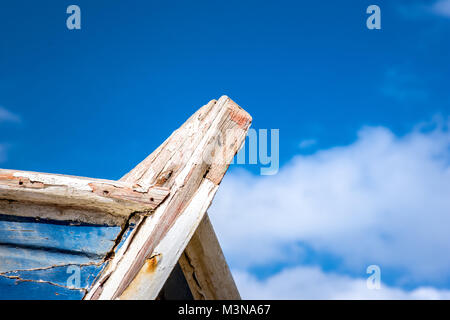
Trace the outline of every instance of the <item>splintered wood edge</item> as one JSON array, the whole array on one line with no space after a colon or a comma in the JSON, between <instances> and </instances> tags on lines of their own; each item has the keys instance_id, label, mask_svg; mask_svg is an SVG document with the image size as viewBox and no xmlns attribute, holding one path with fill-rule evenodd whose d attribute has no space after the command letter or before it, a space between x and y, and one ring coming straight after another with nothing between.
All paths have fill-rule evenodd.
<instances>
[{"instance_id":1,"label":"splintered wood edge","mask_svg":"<svg viewBox=\"0 0 450 320\"><path fill-rule=\"evenodd\" d=\"M158 148L136 167L121 179L144 188L152 184L170 188L170 193L166 200L157 208L151 217L143 217L125 243L110 262L101 276L84 299L152 299L156 297L204 216L231 161L244 142L252 117L228 97L224 96L217 101L213 100L198 110Z\"/></svg>"},{"instance_id":2,"label":"splintered wood edge","mask_svg":"<svg viewBox=\"0 0 450 320\"><path fill-rule=\"evenodd\" d=\"M10 215L67 221L75 221L96 224L121 225L134 212L148 213L153 212L156 208L169 194L169 189L164 187L150 186L146 189L123 182L53 174L13 170L0 169L0 212Z\"/></svg>"}]
</instances>

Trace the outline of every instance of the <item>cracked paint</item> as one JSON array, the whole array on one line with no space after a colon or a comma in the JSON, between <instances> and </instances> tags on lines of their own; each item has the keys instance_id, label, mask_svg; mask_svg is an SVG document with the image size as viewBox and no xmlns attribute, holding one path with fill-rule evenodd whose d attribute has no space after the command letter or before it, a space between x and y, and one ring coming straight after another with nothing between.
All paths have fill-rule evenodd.
<instances>
[{"instance_id":1,"label":"cracked paint","mask_svg":"<svg viewBox=\"0 0 450 320\"><path fill-rule=\"evenodd\" d=\"M57 286L51 283L43 281L23 281L13 278L2 276L0 276L0 300L37 300L41 299L50 300L81 300L85 293L85 290L79 289L72 289L61 286Z\"/></svg>"},{"instance_id":2,"label":"cracked paint","mask_svg":"<svg viewBox=\"0 0 450 320\"><path fill-rule=\"evenodd\" d=\"M56 221L41 220L28 218L0 215L0 299L82 299L88 290L96 280L116 250L122 245L134 226L131 216L123 226L110 226L94 225Z\"/></svg>"},{"instance_id":3,"label":"cracked paint","mask_svg":"<svg viewBox=\"0 0 450 320\"><path fill-rule=\"evenodd\" d=\"M78 289L88 289L92 284L95 279L95 275L99 273L104 266L103 261L102 263L74 264L70 264L58 266L47 267L47 268L23 270L16 270L0 274L2 276L10 278L14 278L20 281L27 281L44 282L63 287ZM80 278L79 280L80 286L76 288L68 285L68 279L72 274L73 267L79 269Z\"/></svg>"}]
</instances>

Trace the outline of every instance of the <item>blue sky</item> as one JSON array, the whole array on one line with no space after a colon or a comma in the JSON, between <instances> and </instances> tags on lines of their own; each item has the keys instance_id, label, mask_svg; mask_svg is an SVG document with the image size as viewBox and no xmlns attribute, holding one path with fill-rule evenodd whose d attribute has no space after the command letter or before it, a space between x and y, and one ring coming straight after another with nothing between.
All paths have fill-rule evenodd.
<instances>
[{"instance_id":1,"label":"blue sky","mask_svg":"<svg viewBox=\"0 0 450 320\"><path fill-rule=\"evenodd\" d=\"M269 292L289 277L332 283L350 296L365 296L360 287L367 265L380 263L386 285L385 297L415 297L412 293L427 285L441 298L450 285L448 250L439 244L450 240L434 221L449 222L450 205L433 195L450 190L448 171L449 156L448 121L450 106L450 5L449 1L199 1L75 1L37 1L2 2L0 13L0 167L118 179L151 152L199 107L208 101L227 94L254 116L253 128L280 129L280 173L271 177L260 177L257 166L231 167L211 213L243 295L253 298L259 292ZM251 210L248 216L254 218L280 214L280 229L269 238L263 226L252 236L227 229L226 209ZM243 202L258 202L261 195L247 189L266 191L266 185L284 201L273 201L256 213L242 204L231 208L227 197L241 196ZM262 251L267 252L266 262L241 261L249 252L238 251L232 238L261 242L265 247L251 246L257 256ZM66 27L66 7L75 3L81 7L82 29L69 31ZM365 9L372 3L381 7L382 30L367 30ZM338 184L332 191L332 181L347 181L357 175L372 177L374 183L356 187ZM426 246L417 254L403 255L416 234L423 232ZM375 238L358 247L362 231L378 230ZM298 177L304 184L293 184L283 193L282 177ZM430 216L428 230L417 229L424 221L404 216L406 210L414 217ZM314 221L314 217L336 222L330 226L320 219L307 231L299 228L306 221ZM389 253L377 242L381 237L396 249ZM280 287L280 292L293 292L289 298L301 297L302 292ZM318 184L317 189L305 190L304 181ZM300 282L297 287L311 288L319 284ZM335 293L322 289L323 297L336 297ZM413 181L424 189L407 190ZM289 232L282 227L292 223L297 229ZM358 236L347 238L340 235L351 232ZM422 268L417 267L425 258L430 261ZM247 219L233 218L240 223L252 223ZM351 248L344 252L332 243ZM384 254L357 254L373 250ZM435 252L437 262L425 252ZM321 207L319 203L332 203L332 207ZM424 276L430 273L439 273L441 277ZM413 196L416 201L397 200ZM411 232L403 234L401 225Z\"/></svg>"}]
</instances>

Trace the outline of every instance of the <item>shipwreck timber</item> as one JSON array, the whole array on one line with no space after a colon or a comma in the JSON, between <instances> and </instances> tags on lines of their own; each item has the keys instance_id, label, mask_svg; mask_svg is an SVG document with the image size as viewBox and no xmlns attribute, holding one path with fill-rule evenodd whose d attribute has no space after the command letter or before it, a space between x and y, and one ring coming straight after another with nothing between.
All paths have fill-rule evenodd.
<instances>
[{"instance_id":1,"label":"shipwreck timber","mask_svg":"<svg viewBox=\"0 0 450 320\"><path fill-rule=\"evenodd\" d=\"M189 296L195 299L239 299L238 292L206 212L232 159L243 144L252 119L249 114L225 95L218 100L213 100L198 110L157 149L119 181L114 181L0 169L0 287L42 285L44 294L54 291L62 298L105 299L152 299L171 298L170 294L160 295L169 277L175 279L175 272L187 284ZM78 279L73 286L64 282L67 277L67 267L78 267Z\"/></svg>"}]
</instances>

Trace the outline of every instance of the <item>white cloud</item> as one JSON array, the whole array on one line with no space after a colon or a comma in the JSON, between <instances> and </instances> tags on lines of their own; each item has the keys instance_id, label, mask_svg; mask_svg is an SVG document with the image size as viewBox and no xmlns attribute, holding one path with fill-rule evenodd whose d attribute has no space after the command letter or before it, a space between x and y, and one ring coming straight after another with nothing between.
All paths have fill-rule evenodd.
<instances>
[{"instance_id":1,"label":"white cloud","mask_svg":"<svg viewBox=\"0 0 450 320\"><path fill-rule=\"evenodd\" d=\"M398 284L418 284L425 282L437 284L450 280L450 207L450 134L447 122L428 132L418 129L400 138L384 127L366 127L359 132L357 141L351 145L324 150L308 156L297 156L276 175L267 177L253 176L246 172L235 171L226 176L210 211L211 217L231 266L236 269L245 270L251 267L300 261L302 255L301 242L317 252L331 254L339 260L341 269L359 275L371 264L378 264L382 270L389 268L401 271L402 277L397 279Z\"/></svg>"},{"instance_id":2,"label":"white cloud","mask_svg":"<svg viewBox=\"0 0 450 320\"><path fill-rule=\"evenodd\" d=\"M440 1L436 1L432 6L432 11L436 14L447 17L450 17L450 0L438 0Z\"/></svg>"},{"instance_id":3,"label":"white cloud","mask_svg":"<svg viewBox=\"0 0 450 320\"><path fill-rule=\"evenodd\" d=\"M420 20L424 19L435 18L435 16L450 17L450 0L432 0L434 1L426 0L419 1L409 1L399 2L396 6L397 10L403 18L415 20Z\"/></svg>"},{"instance_id":4,"label":"white cloud","mask_svg":"<svg viewBox=\"0 0 450 320\"><path fill-rule=\"evenodd\" d=\"M17 115L0 106L0 122L15 122L17 123L21 121L20 117Z\"/></svg>"},{"instance_id":5,"label":"white cloud","mask_svg":"<svg viewBox=\"0 0 450 320\"><path fill-rule=\"evenodd\" d=\"M302 140L299 144L299 148L301 149L305 149L310 147L316 144L317 142L317 140L313 139L305 139L307 140Z\"/></svg>"},{"instance_id":6,"label":"white cloud","mask_svg":"<svg viewBox=\"0 0 450 320\"><path fill-rule=\"evenodd\" d=\"M428 287L422 287L409 291L387 286L382 284L379 290L367 288L366 279L358 278L352 278L347 276L334 273L326 273L316 267L298 267L285 270L264 280L259 280L247 272L243 272L233 271L234 277L243 299L450 299L450 290L439 290Z\"/></svg>"}]
</instances>

